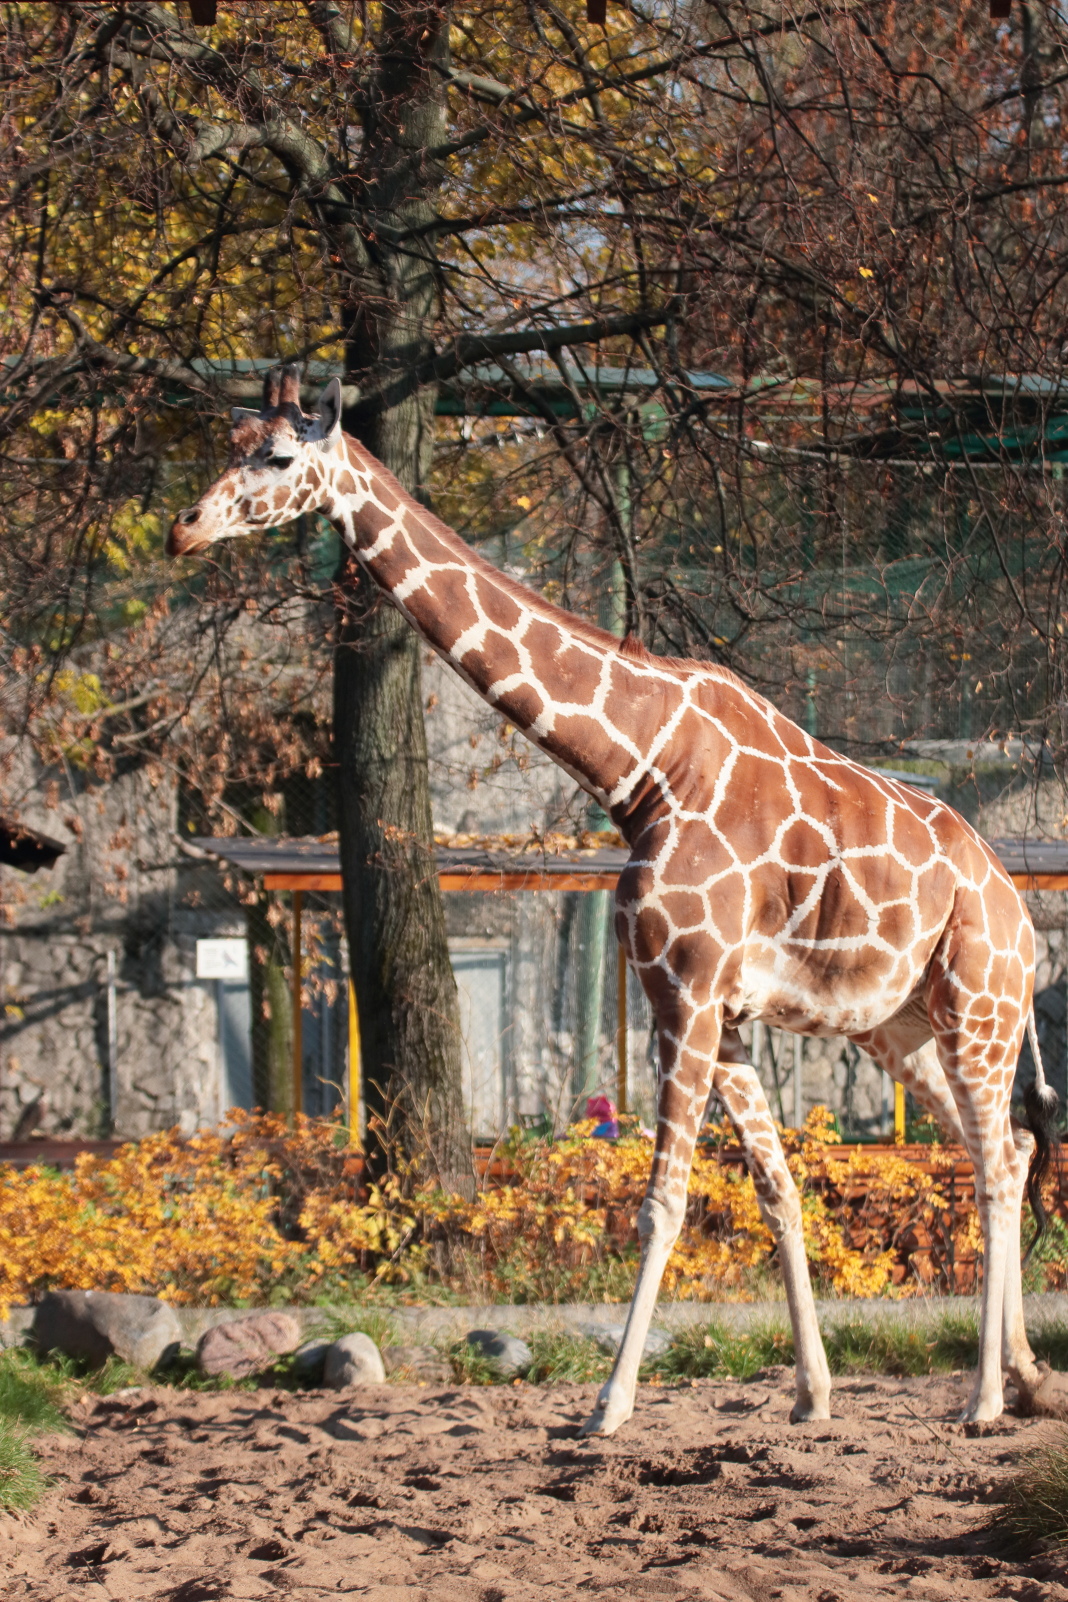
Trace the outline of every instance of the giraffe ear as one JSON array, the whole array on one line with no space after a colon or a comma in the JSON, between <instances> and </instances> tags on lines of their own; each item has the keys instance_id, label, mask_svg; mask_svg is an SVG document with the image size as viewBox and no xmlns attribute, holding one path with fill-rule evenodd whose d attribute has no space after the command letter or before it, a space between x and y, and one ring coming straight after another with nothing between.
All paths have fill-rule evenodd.
<instances>
[{"instance_id":1,"label":"giraffe ear","mask_svg":"<svg viewBox=\"0 0 1068 1602\"><path fill-rule=\"evenodd\" d=\"M328 383L319 397L315 408L316 420L309 434L309 439L331 444L340 432L342 404L341 386L339 379L335 376Z\"/></svg>"}]
</instances>

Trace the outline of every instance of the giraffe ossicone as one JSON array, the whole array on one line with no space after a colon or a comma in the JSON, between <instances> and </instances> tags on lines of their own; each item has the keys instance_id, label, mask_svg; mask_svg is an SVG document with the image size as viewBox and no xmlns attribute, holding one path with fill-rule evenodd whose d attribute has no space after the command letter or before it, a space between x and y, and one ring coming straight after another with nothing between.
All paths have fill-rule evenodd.
<instances>
[{"instance_id":1,"label":"giraffe ossicone","mask_svg":"<svg viewBox=\"0 0 1068 1602\"><path fill-rule=\"evenodd\" d=\"M657 1128L647 1195L640 1212L641 1263L621 1350L586 1431L609 1434L630 1416L643 1347L666 1263L681 1227L694 1146L709 1093L714 1088L738 1135L778 1252L790 1308L797 1363L796 1421L829 1417L830 1380L805 1259L799 1200L760 1081L741 1047L737 1026L756 1018L807 1035L849 1037L911 1092L973 1159L984 1248L979 1370L964 1417L988 1421L1003 1410L1003 1367L1031 1406L1059 1405L1055 1377L1039 1372L1024 1329L1019 1236L1023 1189L1035 1190L1050 1156L1056 1099L1045 1083L1033 1028L1034 937L1026 907L992 851L961 817L937 798L861 767L818 743L725 668L659 657L564 611L498 571L413 498L381 464L341 429L341 386L333 379L310 416L301 410L298 370L287 367L268 376L261 412L235 415L228 469L173 524L167 550L177 556L314 511L328 517L376 583L453 669L604 806L632 849L616 893L616 932L655 1012L660 1052ZM1038 1080L1027 1101L1028 1129L1010 1117L1010 1094L1024 1030L1031 1026Z\"/></svg>"}]
</instances>

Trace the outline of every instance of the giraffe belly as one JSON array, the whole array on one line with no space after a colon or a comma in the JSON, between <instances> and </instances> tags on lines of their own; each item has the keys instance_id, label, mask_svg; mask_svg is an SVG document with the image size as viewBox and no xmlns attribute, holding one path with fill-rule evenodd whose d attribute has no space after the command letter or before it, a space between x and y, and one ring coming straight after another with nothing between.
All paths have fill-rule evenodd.
<instances>
[{"instance_id":1,"label":"giraffe belly","mask_svg":"<svg viewBox=\"0 0 1068 1602\"><path fill-rule=\"evenodd\" d=\"M732 995L726 999L725 1018L731 1023L757 1019L780 1028L817 1037L846 1036L872 1029L896 1014L921 987L927 964L916 969L911 963L899 963L892 974L880 971L865 975L854 970L847 975L800 969L787 978L758 964L743 963Z\"/></svg>"}]
</instances>

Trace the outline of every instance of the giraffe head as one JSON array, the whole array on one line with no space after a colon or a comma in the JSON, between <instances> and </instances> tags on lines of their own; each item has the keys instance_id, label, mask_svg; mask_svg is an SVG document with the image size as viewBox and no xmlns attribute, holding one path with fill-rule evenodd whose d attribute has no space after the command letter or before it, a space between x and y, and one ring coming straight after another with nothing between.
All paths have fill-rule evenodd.
<instances>
[{"instance_id":1,"label":"giraffe head","mask_svg":"<svg viewBox=\"0 0 1068 1602\"><path fill-rule=\"evenodd\" d=\"M167 552L174 557L203 551L215 541L286 523L301 514L321 509L328 498L328 458L341 440L341 389L336 377L326 385L310 417L300 409L299 370L294 366L272 370L266 377L261 411L234 408L229 466L192 507L180 510L167 539Z\"/></svg>"}]
</instances>

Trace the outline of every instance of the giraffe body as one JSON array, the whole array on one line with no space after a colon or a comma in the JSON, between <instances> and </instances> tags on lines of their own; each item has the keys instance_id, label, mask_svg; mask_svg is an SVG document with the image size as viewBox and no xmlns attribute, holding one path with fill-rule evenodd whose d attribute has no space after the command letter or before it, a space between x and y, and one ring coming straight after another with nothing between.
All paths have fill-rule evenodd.
<instances>
[{"instance_id":1,"label":"giraffe body","mask_svg":"<svg viewBox=\"0 0 1068 1602\"><path fill-rule=\"evenodd\" d=\"M715 1088L739 1136L782 1265L798 1354L795 1419L828 1417L830 1384L805 1259L799 1200L758 1078L742 1052L737 1026L756 1018L806 1035L847 1035L908 1088L967 1149L974 1162L985 1248L980 1367L966 1417L989 1420L1002 1409L1002 1362L1027 1392L1040 1382L1023 1326L1019 1263L1019 1214L1032 1140L1009 1120L1010 1091L1032 1000L1034 941L1028 911L993 853L964 820L944 804L823 747L724 668L657 657L565 612L501 574L409 495L385 469L340 430L340 391L331 384L311 419L299 411L297 377L289 370L270 381L262 414L242 414L233 431L231 467L176 523L167 548L177 555L314 510L329 516L381 589L465 681L547 753L606 809L632 849L616 893L616 933L653 1006L660 1045L658 1120L648 1193L638 1218L642 1262L620 1355L587 1429L608 1434L630 1415L640 1358L665 1264L681 1226L694 1145L709 1093Z\"/></svg>"}]
</instances>

